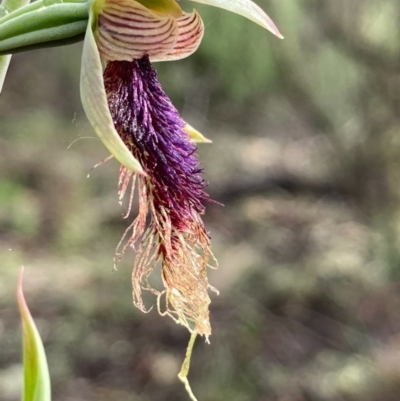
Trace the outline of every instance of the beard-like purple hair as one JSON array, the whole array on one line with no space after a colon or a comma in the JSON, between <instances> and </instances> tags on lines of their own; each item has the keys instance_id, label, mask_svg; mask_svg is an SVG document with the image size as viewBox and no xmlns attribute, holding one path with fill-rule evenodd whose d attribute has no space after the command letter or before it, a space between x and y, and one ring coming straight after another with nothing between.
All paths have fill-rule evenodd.
<instances>
[{"instance_id":1,"label":"beard-like purple hair","mask_svg":"<svg viewBox=\"0 0 400 401\"><path fill-rule=\"evenodd\" d=\"M142 297L142 289L150 290L158 296L158 306L160 313L169 315L191 331L208 337L211 333L208 307L210 303L208 292L207 268L213 259L209 235L200 216L205 210L204 202L209 199L205 191L205 184L196 154L197 148L184 129L185 123L163 90L149 59L146 55L141 60L109 62L104 73L104 81L110 110L115 127L125 144L142 165L145 175L137 175L122 166L120 170L119 189L120 200L128 192L130 197L128 215L130 210L135 189L137 185L139 202L139 214L125 232L117 249L116 264L120 260L128 248L133 248L136 253L132 277L134 302L139 309L145 310ZM150 286L148 279L158 261L161 261L164 290L159 292ZM165 307L161 308L161 298L165 294Z\"/></svg>"}]
</instances>

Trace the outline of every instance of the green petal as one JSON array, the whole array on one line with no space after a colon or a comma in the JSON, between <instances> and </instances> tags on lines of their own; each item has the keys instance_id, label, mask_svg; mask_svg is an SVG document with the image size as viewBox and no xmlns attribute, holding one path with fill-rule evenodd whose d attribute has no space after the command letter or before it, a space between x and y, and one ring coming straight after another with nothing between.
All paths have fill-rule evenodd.
<instances>
[{"instance_id":1,"label":"green petal","mask_svg":"<svg viewBox=\"0 0 400 401\"><path fill-rule=\"evenodd\" d=\"M0 94L1 94L5 78L11 59L11 55L3 55L5 56L0 56ZM5 9L6 11L11 12L29 3L29 0L3 0L1 3L1 7Z\"/></svg>"},{"instance_id":2,"label":"green petal","mask_svg":"<svg viewBox=\"0 0 400 401\"><path fill-rule=\"evenodd\" d=\"M107 148L116 159L123 165L134 172L144 174L144 172L138 160L135 159L132 154L121 139L114 126L111 115L109 111L103 78L102 65L92 30L93 20L93 13L90 9L89 23L87 29L83 47L80 88L82 104L88 119L96 133Z\"/></svg>"},{"instance_id":3,"label":"green petal","mask_svg":"<svg viewBox=\"0 0 400 401\"><path fill-rule=\"evenodd\" d=\"M23 267L18 280L17 294L17 298L22 321L23 335L23 350L24 372L24 390L23 401L51 401L51 392L50 377L44 348L38 331L36 327L27 305L23 293L22 285L23 273Z\"/></svg>"},{"instance_id":4,"label":"green petal","mask_svg":"<svg viewBox=\"0 0 400 401\"><path fill-rule=\"evenodd\" d=\"M193 142L200 143L212 143L212 141L211 140L207 138L193 127L187 123L183 129L190 137L193 141Z\"/></svg>"},{"instance_id":5,"label":"green petal","mask_svg":"<svg viewBox=\"0 0 400 401\"><path fill-rule=\"evenodd\" d=\"M243 16L263 27L268 30L279 38L283 40L283 37L274 23L271 19L260 7L250 0L190 0L199 3L204 4L221 8L226 10Z\"/></svg>"}]
</instances>

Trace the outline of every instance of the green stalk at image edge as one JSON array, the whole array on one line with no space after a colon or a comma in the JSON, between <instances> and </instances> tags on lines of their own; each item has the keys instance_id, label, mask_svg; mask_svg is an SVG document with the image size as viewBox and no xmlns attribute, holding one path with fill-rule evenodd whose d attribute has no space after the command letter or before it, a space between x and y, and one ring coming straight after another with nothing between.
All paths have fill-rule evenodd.
<instances>
[{"instance_id":1,"label":"green stalk at image edge","mask_svg":"<svg viewBox=\"0 0 400 401\"><path fill-rule=\"evenodd\" d=\"M11 12L23 6L28 4L31 0L3 0L0 5L5 11L10 12ZM1 94L5 78L11 59L11 55L3 55L5 56L0 56L0 94Z\"/></svg>"},{"instance_id":2,"label":"green stalk at image edge","mask_svg":"<svg viewBox=\"0 0 400 401\"><path fill-rule=\"evenodd\" d=\"M23 294L22 284L24 268L22 268L19 277L17 289L17 298L22 321L23 337L23 354L24 376L24 388L22 401L51 401L51 387L50 378L46 356L42 341L29 310Z\"/></svg>"}]
</instances>

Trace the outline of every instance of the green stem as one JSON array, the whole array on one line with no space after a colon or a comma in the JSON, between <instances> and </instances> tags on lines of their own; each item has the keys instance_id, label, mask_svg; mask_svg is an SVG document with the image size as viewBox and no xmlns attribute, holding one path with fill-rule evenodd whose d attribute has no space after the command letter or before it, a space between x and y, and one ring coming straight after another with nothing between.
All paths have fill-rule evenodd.
<instances>
[{"instance_id":1,"label":"green stem","mask_svg":"<svg viewBox=\"0 0 400 401\"><path fill-rule=\"evenodd\" d=\"M11 59L11 55L6 55L4 56L0 56L0 94L1 94L6 75ZM3 0L1 4L1 5L6 11L11 12L29 3L31 1L29 0Z\"/></svg>"},{"instance_id":2,"label":"green stem","mask_svg":"<svg viewBox=\"0 0 400 401\"><path fill-rule=\"evenodd\" d=\"M13 54L39 49L64 46L72 44L83 41L84 37L84 34L80 33L83 26L83 29L87 26L87 21L83 22L74 23L77 29L78 34L74 36L71 35L72 30L68 27L70 30L67 37L63 38L58 35L62 32L57 32L57 38L53 41L49 35L49 41L25 45L21 45L17 47L11 45L12 51L3 49L4 42L0 41L0 56L12 53ZM41 40L43 39L43 32L34 32L39 35ZM32 37L30 35L29 40L31 41Z\"/></svg>"}]
</instances>

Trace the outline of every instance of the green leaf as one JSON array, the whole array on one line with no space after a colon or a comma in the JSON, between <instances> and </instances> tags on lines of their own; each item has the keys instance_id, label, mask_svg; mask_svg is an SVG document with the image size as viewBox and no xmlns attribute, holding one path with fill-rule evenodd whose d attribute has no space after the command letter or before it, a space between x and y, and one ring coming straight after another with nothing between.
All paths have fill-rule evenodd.
<instances>
[{"instance_id":1,"label":"green leaf","mask_svg":"<svg viewBox=\"0 0 400 401\"><path fill-rule=\"evenodd\" d=\"M29 3L31 1L29 0L3 0L0 6L3 10L7 12L11 12ZM4 82L6 75L11 59L11 55L7 55L3 56L0 56L0 94L1 94Z\"/></svg>"},{"instance_id":2,"label":"green leaf","mask_svg":"<svg viewBox=\"0 0 400 401\"><path fill-rule=\"evenodd\" d=\"M83 35L86 30L88 19L88 2L67 1L49 6L44 5L42 0L38 0L31 4L24 6L0 19L0 54L10 54L39 47L44 47L62 44L70 39L74 40L78 38L83 39Z\"/></svg>"},{"instance_id":3,"label":"green leaf","mask_svg":"<svg viewBox=\"0 0 400 401\"><path fill-rule=\"evenodd\" d=\"M13 54L36 49L62 46L78 42L83 40L87 24L87 20L82 20L67 24L22 34L2 40L1 37L1 26L0 29L0 55Z\"/></svg>"},{"instance_id":4,"label":"green leaf","mask_svg":"<svg viewBox=\"0 0 400 401\"><path fill-rule=\"evenodd\" d=\"M10 12L7 12L4 16L0 17L0 25L5 22L27 13L31 13L44 7L52 7L60 3L55 2L59 0L57 0L52 4L48 4L44 3L43 0L35 0L33 3L27 4L17 9ZM87 0L62 0L62 4L87 3ZM50 0L45 0L48 3Z\"/></svg>"},{"instance_id":5,"label":"green leaf","mask_svg":"<svg viewBox=\"0 0 400 401\"><path fill-rule=\"evenodd\" d=\"M23 352L24 374L24 391L22 401L51 401L51 390L50 377L44 348L38 331L31 315L24 297L22 288L23 274L24 269L22 267L19 277L17 289L17 298L22 321L23 337Z\"/></svg>"},{"instance_id":6,"label":"green leaf","mask_svg":"<svg viewBox=\"0 0 400 401\"><path fill-rule=\"evenodd\" d=\"M73 22L82 21L87 21L88 17L88 7L86 3L60 3L48 7L44 7L18 16L10 19L5 22L1 22L0 29L0 37L2 40L28 33L32 33L39 30L57 27L61 27ZM85 30L87 25L85 25L82 34Z\"/></svg>"}]
</instances>

